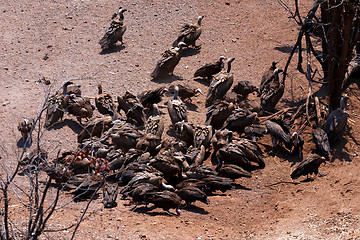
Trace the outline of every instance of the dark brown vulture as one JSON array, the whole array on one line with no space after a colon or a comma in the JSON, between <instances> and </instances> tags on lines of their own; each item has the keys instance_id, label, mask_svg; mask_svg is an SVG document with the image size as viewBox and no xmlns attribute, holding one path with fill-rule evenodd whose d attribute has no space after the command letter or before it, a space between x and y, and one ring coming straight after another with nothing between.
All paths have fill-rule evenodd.
<instances>
[{"instance_id":1,"label":"dark brown vulture","mask_svg":"<svg viewBox=\"0 0 360 240\"><path fill-rule=\"evenodd\" d=\"M256 92L257 88L253 83L253 82L246 80L242 80L244 81L240 81L233 87L232 91L236 93L241 95L243 99L246 99L250 93Z\"/></svg>"},{"instance_id":2,"label":"dark brown vulture","mask_svg":"<svg viewBox=\"0 0 360 240\"><path fill-rule=\"evenodd\" d=\"M113 19L111 23L109 28L107 28L105 33L103 37L99 42L103 51L106 51L119 41L123 44L123 35L127 29L126 25L122 22L124 21L124 17L123 13L128 10L120 8L118 13L119 17L118 19Z\"/></svg>"},{"instance_id":3,"label":"dark brown vulture","mask_svg":"<svg viewBox=\"0 0 360 240\"><path fill-rule=\"evenodd\" d=\"M183 188L176 190L176 192L181 198L181 199L185 201L187 206L188 206L192 203L198 200L206 204L209 204L210 202L207 197L207 196L203 191L198 188L190 185Z\"/></svg>"},{"instance_id":4,"label":"dark brown vulture","mask_svg":"<svg viewBox=\"0 0 360 240\"><path fill-rule=\"evenodd\" d=\"M214 129L218 129L222 128L223 125L226 120L231 114L235 107L233 103L229 103L225 101L220 100L216 100L207 110L206 117L205 125L211 125Z\"/></svg>"},{"instance_id":5,"label":"dark brown vulture","mask_svg":"<svg viewBox=\"0 0 360 240\"><path fill-rule=\"evenodd\" d=\"M200 36L202 31L201 26L202 18L203 20L204 16L199 16L197 20L197 23L193 25L187 24L183 25L179 35L172 45L174 47L178 46L179 43L182 42L186 43L189 47L195 48L199 48L200 47L196 46L196 41Z\"/></svg>"},{"instance_id":6,"label":"dark brown vulture","mask_svg":"<svg viewBox=\"0 0 360 240\"><path fill-rule=\"evenodd\" d=\"M160 192L151 192L147 194L147 198L149 202L154 204L157 207L161 208L169 213L169 209L175 208L176 209L176 213L179 217L180 213L179 209L181 204L181 200L182 200L176 193L167 190Z\"/></svg>"},{"instance_id":7,"label":"dark brown vulture","mask_svg":"<svg viewBox=\"0 0 360 240\"><path fill-rule=\"evenodd\" d=\"M252 176L252 174L239 166L231 164L225 164L221 166L220 169L217 169L219 177L220 176L227 177L231 179L237 179L242 177L251 178Z\"/></svg>"},{"instance_id":8,"label":"dark brown vulture","mask_svg":"<svg viewBox=\"0 0 360 240\"><path fill-rule=\"evenodd\" d=\"M313 173L317 175L319 172L318 170L320 165L323 163L327 164L326 163L325 157L323 157L317 154L310 154L301 162L291 174L291 178L294 179L296 179L300 177L301 176L307 176L313 174Z\"/></svg>"},{"instance_id":9,"label":"dark brown vulture","mask_svg":"<svg viewBox=\"0 0 360 240\"><path fill-rule=\"evenodd\" d=\"M114 116L115 110L115 106L111 95L107 93L103 93L102 86L100 83L98 86L98 90L99 96L95 97L95 104L98 110L101 114L106 115Z\"/></svg>"},{"instance_id":10,"label":"dark brown vulture","mask_svg":"<svg viewBox=\"0 0 360 240\"><path fill-rule=\"evenodd\" d=\"M200 68L196 70L196 71L194 74L194 78L197 79L204 79L211 80L212 76L220 72L224 67L224 59L227 59L223 56L220 56L219 60L214 63L210 63L206 64Z\"/></svg>"},{"instance_id":11,"label":"dark brown vulture","mask_svg":"<svg viewBox=\"0 0 360 240\"><path fill-rule=\"evenodd\" d=\"M223 71L213 76L212 82L210 84L209 89L207 94L205 107L209 107L215 100L219 99L223 99L223 98L227 92L231 87L233 83L234 79L232 74L230 74L231 67L231 63L236 59L234 58L229 58L227 62L227 71L225 72Z\"/></svg>"},{"instance_id":12,"label":"dark brown vulture","mask_svg":"<svg viewBox=\"0 0 360 240\"><path fill-rule=\"evenodd\" d=\"M69 101L69 97L64 97L68 94L67 90L69 85L73 84L72 82L68 81L66 81L63 85L62 87L63 89L62 93L57 93L57 94L50 97L49 96L48 102L45 121L45 127L50 127L61 119L63 118L64 113L68 106Z\"/></svg>"},{"instance_id":13,"label":"dark brown vulture","mask_svg":"<svg viewBox=\"0 0 360 240\"><path fill-rule=\"evenodd\" d=\"M272 112L275 110L276 105L284 94L284 88L285 86L283 81L280 81L279 76L279 72L283 72L282 71L281 69L275 69L274 72L274 77L271 82L270 82L266 85L264 87L260 96L261 100L261 107L263 111Z\"/></svg>"},{"instance_id":14,"label":"dark brown vulture","mask_svg":"<svg viewBox=\"0 0 360 240\"><path fill-rule=\"evenodd\" d=\"M137 96L141 103L145 108L149 108L152 107L153 104L157 104L162 101L162 98L165 93L169 91L164 87L160 87L154 90L148 90L141 93Z\"/></svg>"},{"instance_id":15,"label":"dark brown vulture","mask_svg":"<svg viewBox=\"0 0 360 240\"><path fill-rule=\"evenodd\" d=\"M330 146L327 134L324 130L315 126L313 126L313 139L320 154L327 158L330 156Z\"/></svg>"},{"instance_id":16,"label":"dark brown vulture","mask_svg":"<svg viewBox=\"0 0 360 240\"><path fill-rule=\"evenodd\" d=\"M274 71L278 62L274 61L269 69L268 69L263 73L259 89L259 94L261 95L264 88L267 85L274 79Z\"/></svg>"},{"instance_id":17,"label":"dark brown vulture","mask_svg":"<svg viewBox=\"0 0 360 240\"><path fill-rule=\"evenodd\" d=\"M118 99L118 107L117 111L120 112L120 109L124 111L127 117L127 120L133 121L137 124L141 126L143 126L145 122L145 118L144 109L143 105L140 102L137 97L129 92L126 92L124 96L120 97L118 96L117 101Z\"/></svg>"},{"instance_id":18,"label":"dark brown vulture","mask_svg":"<svg viewBox=\"0 0 360 240\"><path fill-rule=\"evenodd\" d=\"M203 94L200 88L196 88L188 86L183 85L181 84L177 84L178 88L179 86L179 91L178 95L182 101L185 101L192 102L192 101L191 97L197 96L197 94ZM175 85L171 85L169 88L170 93L172 93L173 94L175 90Z\"/></svg>"},{"instance_id":19,"label":"dark brown vulture","mask_svg":"<svg viewBox=\"0 0 360 240\"><path fill-rule=\"evenodd\" d=\"M161 58L157 63L155 68L151 74L152 79L156 79L161 77L165 77L169 75L173 75L173 72L175 68L179 62L182 56L181 51L183 48L187 46L184 42L180 42L177 46L168 50L167 50L163 53L162 54Z\"/></svg>"},{"instance_id":20,"label":"dark brown vulture","mask_svg":"<svg viewBox=\"0 0 360 240\"><path fill-rule=\"evenodd\" d=\"M79 97L74 94L69 95L65 96L65 99L68 98L68 105L67 109L69 113L77 117L77 119L81 125L81 119L84 118L88 119L92 117L95 107L90 103L90 99L85 97Z\"/></svg>"},{"instance_id":21,"label":"dark brown vulture","mask_svg":"<svg viewBox=\"0 0 360 240\"><path fill-rule=\"evenodd\" d=\"M244 132L244 128L249 125L250 125L256 121L257 117L257 113L254 113L248 112L240 108L236 108L232 113L227 119L225 123L225 128L230 129L228 130L236 131L240 134L242 134Z\"/></svg>"}]
</instances>

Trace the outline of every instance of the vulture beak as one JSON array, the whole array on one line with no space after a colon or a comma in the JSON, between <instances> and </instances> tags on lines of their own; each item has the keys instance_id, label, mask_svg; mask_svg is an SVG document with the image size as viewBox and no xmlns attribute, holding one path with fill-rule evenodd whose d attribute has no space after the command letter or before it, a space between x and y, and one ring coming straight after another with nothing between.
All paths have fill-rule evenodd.
<instances>
[{"instance_id":1,"label":"vulture beak","mask_svg":"<svg viewBox=\"0 0 360 240\"><path fill-rule=\"evenodd\" d=\"M199 88L198 87L195 91L195 93L200 93L198 94L203 95L203 93L201 89Z\"/></svg>"}]
</instances>

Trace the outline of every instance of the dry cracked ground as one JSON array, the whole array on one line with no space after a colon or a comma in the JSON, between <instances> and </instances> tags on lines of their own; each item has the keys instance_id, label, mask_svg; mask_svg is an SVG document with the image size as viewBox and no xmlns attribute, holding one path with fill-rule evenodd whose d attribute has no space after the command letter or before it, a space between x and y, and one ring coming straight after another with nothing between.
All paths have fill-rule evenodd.
<instances>
[{"instance_id":1,"label":"dry cracked ground","mask_svg":"<svg viewBox=\"0 0 360 240\"><path fill-rule=\"evenodd\" d=\"M202 88L204 93L208 87L192 80L192 75L198 67L223 55L236 58L232 68L235 80L250 80L259 84L262 72L276 59L283 67L297 36L298 27L277 1L264 0L190 1L135 0L131 1L50 0L15 1L3 0L0 9L1 38L0 45L0 130L2 154L6 152L11 160L20 151L16 144L20 137L16 129L18 120L25 116L36 116L41 109L47 92L37 79L44 76L51 80L51 91L58 89L65 80L71 79L81 85L84 96L95 96L97 83L102 83L104 91L116 96L129 91L136 93L162 85L168 86L170 82L151 82L149 75L162 52L170 46L182 24L195 22L198 15L204 15L203 32L199 41L202 47L199 53L182 58L175 71L176 78L170 81L183 83ZM183 211L180 217L170 216L158 208L149 212L131 211L126 201L120 201L116 208L104 209L100 198L93 202L88 211L94 213L81 224L75 239L360 239L359 128L356 127L360 120L359 102L357 89L352 89L349 126L346 134L332 150L333 160L320 168L326 176L296 185L285 183L268 186L273 183L291 181L289 176L295 162L289 157L284 159L265 154L267 167L253 172L253 178L237 181L244 187L210 197L211 204L195 203L196 207ZM51 157L55 156L59 149L70 149L76 147L76 132L80 126L74 124L74 118L67 116L65 122L57 127L41 133L42 147L48 150ZM124 37L125 44L109 54L100 54L99 41L110 21L111 17L120 5L128 9L125 15L125 22L128 27ZM58 210L48 225L48 229L59 229L75 223L85 207L85 202L73 203L70 195L64 194L61 200L62 208ZM304 76L297 73L293 62L286 83L286 92L277 109L306 98L307 93L307 82ZM194 99L189 118L195 123L201 123L205 120L204 95ZM15 196L10 203L11 215L17 219L15 225L19 227L25 226L24 207ZM45 233L44 239L70 239L72 229L66 231ZM303 13L313 3L309 0L300 2ZM305 156L314 146L308 140L303 151ZM311 139L311 130L303 132L306 139ZM271 138L265 136L263 143L268 146ZM16 180L19 185L24 184L24 177ZM292 6L290 0L284 2ZM169 121L167 113L164 118Z\"/></svg>"}]
</instances>

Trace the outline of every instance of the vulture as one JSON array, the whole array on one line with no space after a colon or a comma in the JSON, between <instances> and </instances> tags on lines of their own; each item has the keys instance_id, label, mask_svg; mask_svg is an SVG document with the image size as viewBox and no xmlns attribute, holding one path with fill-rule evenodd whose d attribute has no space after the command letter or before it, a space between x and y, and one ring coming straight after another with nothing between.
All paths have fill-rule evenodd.
<instances>
[{"instance_id":1,"label":"vulture","mask_svg":"<svg viewBox=\"0 0 360 240\"><path fill-rule=\"evenodd\" d=\"M227 60L227 71L225 72L223 71L213 76L212 82L210 84L209 89L207 94L205 107L209 107L216 99L223 99L223 98L227 92L231 87L233 83L233 76L230 72L231 68L231 64L235 59L236 58L231 58Z\"/></svg>"},{"instance_id":2,"label":"vulture","mask_svg":"<svg viewBox=\"0 0 360 240\"><path fill-rule=\"evenodd\" d=\"M196 41L200 36L202 31L201 26L202 18L203 20L204 16L199 16L197 20L197 23L193 25L187 24L183 25L181 31L180 29L180 33L177 38L173 43L172 46L175 47L181 42L183 42L188 45L188 46L196 49L201 48L195 45Z\"/></svg>"},{"instance_id":3,"label":"vulture","mask_svg":"<svg viewBox=\"0 0 360 240\"><path fill-rule=\"evenodd\" d=\"M179 62L182 56L181 51L183 48L187 46L184 42L179 42L177 46L165 51L162 55L160 60L158 60L158 61L155 68L151 74L152 79L156 79L162 77L168 76L169 75L173 75L173 72L175 68Z\"/></svg>"},{"instance_id":4,"label":"vulture","mask_svg":"<svg viewBox=\"0 0 360 240\"><path fill-rule=\"evenodd\" d=\"M194 130L195 130L194 139L194 147L200 149L200 148L202 145L206 148L208 148L210 146L210 142L212 138L212 126L210 125L197 125Z\"/></svg>"},{"instance_id":5,"label":"vulture","mask_svg":"<svg viewBox=\"0 0 360 240\"><path fill-rule=\"evenodd\" d=\"M181 100L185 102L185 101L192 102L191 96L192 97L197 96L197 94L203 95L201 94L203 94L200 88L196 88L188 86L182 85L183 84L178 84L179 91L178 96L179 96ZM171 85L169 88L170 93L172 93L173 94L175 90L175 85Z\"/></svg>"},{"instance_id":6,"label":"vulture","mask_svg":"<svg viewBox=\"0 0 360 240\"><path fill-rule=\"evenodd\" d=\"M196 187L191 185L190 185L183 188L176 190L176 192L181 198L181 199L185 201L187 206L188 206L192 203L198 200L206 204L209 204L210 202L207 197L207 196L203 191Z\"/></svg>"},{"instance_id":7,"label":"vulture","mask_svg":"<svg viewBox=\"0 0 360 240\"><path fill-rule=\"evenodd\" d=\"M143 106L140 102L137 97L129 92L126 91L125 95L121 97L119 95L117 99L118 101L118 111L119 113L121 109L125 112L128 121L130 120L136 123L137 125L142 126L144 125L145 121L144 107Z\"/></svg>"},{"instance_id":8,"label":"vulture","mask_svg":"<svg viewBox=\"0 0 360 240\"><path fill-rule=\"evenodd\" d=\"M45 122L45 127L50 127L61 119L62 119L65 111L67 109L69 100L68 97L64 97L68 94L67 90L69 85L73 84L72 82L68 81L67 81L62 85L63 90L61 94L60 92L55 95L51 96L48 100Z\"/></svg>"},{"instance_id":9,"label":"vulture","mask_svg":"<svg viewBox=\"0 0 360 240\"><path fill-rule=\"evenodd\" d=\"M127 28L125 24L123 23L124 19L124 17L123 13L128 10L120 8L118 13L119 17L118 19L114 19L116 15L111 22L110 27L106 29L106 31L103 37L99 42L103 51L107 51L108 50L115 44L119 41L123 44L123 35L125 32Z\"/></svg>"},{"instance_id":10,"label":"vulture","mask_svg":"<svg viewBox=\"0 0 360 240\"><path fill-rule=\"evenodd\" d=\"M263 91L265 86L266 86L271 82L273 81L274 77L274 71L278 62L274 61L269 69L268 69L263 73L259 89L259 94L261 95Z\"/></svg>"},{"instance_id":11,"label":"vulture","mask_svg":"<svg viewBox=\"0 0 360 240\"><path fill-rule=\"evenodd\" d=\"M161 138L159 136L152 134L147 134L138 140L138 141L136 145L136 149L143 150L148 152L152 155L156 155L158 151L157 152L157 147L159 146L161 142Z\"/></svg>"},{"instance_id":12,"label":"vulture","mask_svg":"<svg viewBox=\"0 0 360 240\"><path fill-rule=\"evenodd\" d=\"M256 124L252 124L250 125L245 127L244 130L246 137L247 137L253 141L257 141L257 137L258 138L262 137L265 133L266 132L265 128L260 125Z\"/></svg>"},{"instance_id":13,"label":"vulture","mask_svg":"<svg viewBox=\"0 0 360 240\"><path fill-rule=\"evenodd\" d=\"M325 163L326 165L325 157L323 157L317 154L310 154L299 164L291 174L291 178L294 179L296 179L300 177L301 176L307 176L313 174L313 173L317 175L319 172L318 170L320 165L323 163Z\"/></svg>"},{"instance_id":14,"label":"vulture","mask_svg":"<svg viewBox=\"0 0 360 240\"><path fill-rule=\"evenodd\" d=\"M118 184L116 183L110 183L105 181L103 189L103 203L105 208L112 208L117 206L116 199L117 199L118 191Z\"/></svg>"},{"instance_id":15,"label":"vulture","mask_svg":"<svg viewBox=\"0 0 360 240\"><path fill-rule=\"evenodd\" d=\"M150 134L156 135L157 137L161 138L162 134L164 130L164 122L163 118L162 118L159 110L157 104L153 104L153 115L148 118L145 124L145 135Z\"/></svg>"},{"instance_id":16,"label":"vulture","mask_svg":"<svg viewBox=\"0 0 360 240\"><path fill-rule=\"evenodd\" d=\"M265 167L265 163L261 156L262 151L256 143L244 138L240 138L239 140L235 140L234 143L238 146L245 156L249 161L257 163L260 168L264 168Z\"/></svg>"},{"instance_id":17,"label":"vulture","mask_svg":"<svg viewBox=\"0 0 360 240\"><path fill-rule=\"evenodd\" d=\"M287 149L291 150L292 146L292 144L290 138L291 137L290 134L287 129L272 121L268 120L265 123L267 130L267 132L271 135L271 139L273 150L277 147L279 142L283 142L285 145Z\"/></svg>"},{"instance_id":18,"label":"vulture","mask_svg":"<svg viewBox=\"0 0 360 240\"><path fill-rule=\"evenodd\" d=\"M88 119L92 117L95 107L90 103L90 99L85 97L79 97L74 94L69 95L65 96L65 98L68 98L68 105L67 109L69 113L77 117L77 119L81 125L81 119L84 118Z\"/></svg>"},{"instance_id":19,"label":"vulture","mask_svg":"<svg viewBox=\"0 0 360 240\"><path fill-rule=\"evenodd\" d=\"M153 192L147 193L147 199L149 203L153 203L155 206L161 208L169 213L169 209L175 208L178 216L180 215L180 211L179 209L181 204L181 200L182 200L176 193L166 190L165 191L159 192Z\"/></svg>"},{"instance_id":20,"label":"vulture","mask_svg":"<svg viewBox=\"0 0 360 240\"><path fill-rule=\"evenodd\" d=\"M211 175L202 179L202 181L204 181L206 185L206 189L205 192L210 193L211 193L214 191L219 190L222 192L233 189L233 180L229 178L219 176Z\"/></svg>"},{"instance_id":21,"label":"vulture","mask_svg":"<svg viewBox=\"0 0 360 240\"><path fill-rule=\"evenodd\" d=\"M185 142L188 147L194 144L194 138L195 132L193 124L192 124L188 122L183 121L175 123L175 127L176 137L180 140Z\"/></svg>"},{"instance_id":22,"label":"vulture","mask_svg":"<svg viewBox=\"0 0 360 240\"><path fill-rule=\"evenodd\" d=\"M22 138L25 142L28 137L30 132L33 127L34 121L34 119L30 118L23 118L22 121L19 122L18 127L18 131L20 131L22 136Z\"/></svg>"},{"instance_id":23,"label":"vulture","mask_svg":"<svg viewBox=\"0 0 360 240\"><path fill-rule=\"evenodd\" d=\"M112 142L115 146L124 150L124 151L128 151L130 148L134 148L136 146L138 139L142 137L143 136L139 130L133 125L130 123L121 122L117 122L113 128L110 135Z\"/></svg>"},{"instance_id":24,"label":"vulture","mask_svg":"<svg viewBox=\"0 0 360 240\"><path fill-rule=\"evenodd\" d=\"M242 177L250 178L252 177L251 173L245 170L239 166L231 164L223 164L218 170L217 168L218 174L219 176L226 177L234 180Z\"/></svg>"},{"instance_id":25,"label":"vulture","mask_svg":"<svg viewBox=\"0 0 360 240\"><path fill-rule=\"evenodd\" d=\"M190 163L190 168L195 168L201 165L202 165L203 162L205 158L205 153L206 153L204 145L202 145L198 148L197 148L192 145L187 149L186 155L185 153L185 158L188 163L189 165Z\"/></svg>"},{"instance_id":26,"label":"vulture","mask_svg":"<svg viewBox=\"0 0 360 240\"><path fill-rule=\"evenodd\" d=\"M318 150L321 155L327 158L330 156L330 146L327 134L323 129L319 128L314 125L313 128L313 139L316 145L317 150Z\"/></svg>"},{"instance_id":27,"label":"vulture","mask_svg":"<svg viewBox=\"0 0 360 240\"><path fill-rule=\"evenodd\" d=\"M88 123L87 123L83 129L78 135L78 142L80 143L87 139L91 138L95 136L99 138L101 137L103 133L107 131L112 125L112 117L108 116L103 116L105 117L98 117L94 119L93 119Z\"/></svg>"},{"instance_id":28,"label":"vulture","mask_svg":"<svg viewBox=\"0 0 360 240\"><path fill-rule=\"evenodd\" d=\"M184 188L189 186L193 186L201 190L204 190L206 186L205 182L198 179L191 178L189 179L184 180L176 185L176 189L179 189Z\"/></svg>"},{"instance_id":29,"label":"vulture","mask_svg":"<svg viewBox=\"0 0 360 240\"><path fill-rule=\"evenodd\" d=\"M242 80L244 81L240 81L233 87L232 91L236 93L241 95L242 97L242 98L246 99L250 93L257 91L257 87L253 84L253 82L246 80Z\"/></svg>"},{"instance_id":30,"label":"vulture","mask_svg":"<svg viewBox=\"0 0 360 240\"><path fill-rule=\"evenodd\" d=\"M329 142L330 144L334 144L337 139L342 135L345 130L347 123L348 114L344 111L346 107L346 102L348 99L348 97L342 97L340 101L340 108L337 109L330 113L330 114L327 118L324 127L324 129L328 136Z\"/></svg>"},{"instance_id":31,"label":"vulture","mask_svg":"<svg viewBox=\"0 0 360 240\"><path fill-rule=\"evenodd\" d=\"M250 113L240 108L236 108L232 113L226 120L225 124L225 128L230 129L228 130L236 131L240 134L244 132L244 128L249 125L250 125L256 121L257 117L257 113Z\"/></svg>"},{"instance_id":32,"label":"vulture","mask_svg":"<svg viewBox=\"0 0 360 240\"><path fill-rule=\"evenodd\" d=\"M132 201L137 205L141 203L149 204L148 203L149 201L147 196L149 193L156 192L160 191L160 189L154 185L150 183L141 183L133 189L128 195L132 197Z\"/></svg>"},{"instance_id":33,"label":"vulture","mask_svg":"<svg viewBox=\"0 0 360 240\"><path fill-rule=\"evenodd\" d=\"M216 100L207 110L206 114L206 118L205 125L211 125L214 129L218 129L222 128L223 125L226 120L231 114L235 107L233 103L229 103L226 101L220 100Z\"/></svg>"},{"instance_id":34,"label":"vulture","mask_svg":"<svg viewBox=\"0 0 360 240\"><path fill-rule=\"evenodd\" d=\"M179 90L178 86L175 86L174 96L172 100L169 100L167 105L169 114L171 119L172 124L175 125L175 123L183 121L187 121L187 109L185 103L178 99L178 94Z\"/></svg>"},{"instance_id":35,"label":"vulture","mask_svg":"<svg viewBox=\"0 0 360 240\"><path fill-rule=\"evenodd\" d=\"M214 153L216 153L220 148L224 147L230 143L233 139L233 132L228 130L229 129L225 129L223 130L217 130L213 136L212 140L211 141L214 149Z\"/></svg>"},{"instance_id":36,"label":"vulture","mask_svg":"<svg viewBox=\"0 0 360 240\"><path fill-rule=\"evenodd\" d=\"M98 86L98 90L99 96L95 97L95 103L96 107L101 114L106 115L114 116L115 110L114 110L115 108L113 100L111 95L107 93L103 93L102 86L100 83Z\"/></svg>"},{"instance_id":37,"label":"vulture","mask_svg":"<svg viewBox=\"0 0 360 240\"><path fill-rule=\"evenodd\" d=\"M304 143L304 141L301 135L296 132L294 132L293 134L292 132L290 139L292 146L291 153L294 153L292 152L297 151L299 155L300 158L302 158L302 150Z\"/></svg>"},{"instance_id":38,"label":"vulture","mask_svg":"<svg viewBox=\"0 0 360 240\"><path fill-rule=\"evenodd\" d=\"M227 59L223 56L220 56L220 57L216 62L212 63L205 64L205 65L198 69L196 71L194 74L194 79L205 79L209 80L213 77L212 76L220 72L224 67L224 59Z\"/></svg>"},{"instance_id":39,"label":"vulture","mask_svg":"<svg viewBox=\"0 0 360 240\"><path fill-rule=\"evenodd\" d=\"M153 104L157 104L162 101L162 96L169 90L164 87L159 87L158 89L145 91L141 93L137 96L141 103L145 108L149 108L152 107Z\"/></svg>"},{"instance_id":40,"label":"vulture","mask_svg":"<svg viewBox=\"0 0 360 240\"><path fill-rule=\"evenodd\" d=\"M239 146L234 143L230 143L224 147L220 148L216 154L216 155L218 159L217 170L221 167L223 163L233 164L241 167L246 170L250 170L251 169L251 165L249 160L246 156L244 152L241 150Z\"/></svg>"},{"instance_id":41,"label":"vulture","mask_svg":"<svg viewBox=\"0 0 360 240\"><path fill-rule=\"evenodd\" d=\"M283 81L280 81L279 77L279 73L283 71L284 70L279 69L275 69L274 72L274 77L269 83L265 85L262 91L260 96L261 100L261 107L263 111L272 112L273 112L276 106L276 105L284 94L284 88L285 86Z\"/></svg>"}]
</instances>

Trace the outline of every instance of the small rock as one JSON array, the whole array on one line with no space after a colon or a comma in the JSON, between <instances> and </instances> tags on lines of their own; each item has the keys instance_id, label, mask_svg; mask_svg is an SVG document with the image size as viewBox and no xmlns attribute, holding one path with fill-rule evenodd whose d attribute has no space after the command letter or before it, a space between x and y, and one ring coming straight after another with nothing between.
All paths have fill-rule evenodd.
<instances>
[{"instance_id":1,"label":"small rock","mask_svg":"<svg viewBox=\"0 0 360 240\"><path fill-rule=\"evenodd\" d=\"M226 5L230 5L230 2L226 1L225 4Z\"/></svg>"}]
</instances>

